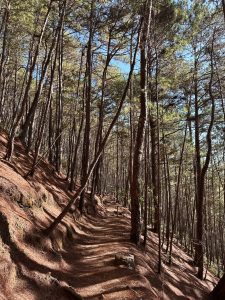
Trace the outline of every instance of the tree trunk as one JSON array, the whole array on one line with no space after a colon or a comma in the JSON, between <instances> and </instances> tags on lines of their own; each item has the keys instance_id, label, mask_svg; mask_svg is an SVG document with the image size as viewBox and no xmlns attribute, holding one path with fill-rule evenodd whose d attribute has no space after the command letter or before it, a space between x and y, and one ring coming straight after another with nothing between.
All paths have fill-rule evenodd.
<instances>
[{"instance_id":1,"label":"tree trunk","mask_svg":"<svg viewBox=\"0 0 225 300\"><path fill-rule=\"evenodd\" d=\"M94 1L92 0L91 5L91 9L89 23L90 28L89 37L87 48L87 53L86 72L87 84L86 82L85 104L85 126L84 133L83 146L81 174L81 185L84 185L87 176L89 163L90 140L90 131L91 105L91 101L92 95L91 97L92 86L91 88L92 82L92 42L94 33L93 28L94 5ZM81 195L79 205L80 212L83 213L84 207L84 202L85 188Z\"/></svg>"},{"instance_id":2,"label":"tree trunk","mask_svg":"<svg viewBox=\"0 0 225 300\"><path fill-rule=\"evenodd\" d=\"M151 6L146 2L144 10L143 22L143 26L141 34L140 45L140 86L141 90L140 97L140 113L135 146L133 160L133 167L131 189L130 191L131 195L131 230L130 237L131 241L138 245L140 241L141 226L140 203L140 198L141 194L140 187L140 169L141 165L142 151L144 139L145 129L147 114L147 96L146 92L147 80L146 68L147 66L146 49L149 32L149 24L150 20Z\"/></svg>"}]
</instances>

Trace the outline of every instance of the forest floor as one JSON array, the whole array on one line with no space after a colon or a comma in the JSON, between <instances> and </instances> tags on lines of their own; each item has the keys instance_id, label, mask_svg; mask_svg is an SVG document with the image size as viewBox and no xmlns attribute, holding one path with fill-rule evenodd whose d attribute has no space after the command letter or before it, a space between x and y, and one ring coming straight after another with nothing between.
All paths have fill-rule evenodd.
<instances>
[{"instance_id":1,"label":"forest floor","mask_svg":"<svg viewBox=\"0 0 225 300\"><path fill-rule=\"evenodd\" d=\"M43 238L40 234L40 230L46 228L50 223L60 212L72 195L68 190L68 184L63 176L56 175L52 166L43 160L33 178L28 180L23 177L30 168L32 160L32 155L28 156L20 142L16 142L15 156L10 164L2 159L5 151L6 141L6 136L1 133L0 138L0 278L0 300L41 300L48 299L52 300L75 299L112 299L116 300L155 299L202 299L211 291L217 280L214 276L208 273L205 281L198 280L195 275L197 269L192 266L190 257L180 248L174 245L173 250L173 263L171 267L166 264L168 258L163 251L163 263L161 275L157 274L157 256L158 240L156 235L149 231L146 249L136 247L129 241L130 223L130 211L117 204L111 196L95 197L97 211L95 215L91 208L88 193L86 195L86 209L89 213L81 217L77 210L77 205L74 206L50 238ZM117 265L114 256L119 253L128 253L134 255L135 266Z\"/></svg>"}]
</instances>

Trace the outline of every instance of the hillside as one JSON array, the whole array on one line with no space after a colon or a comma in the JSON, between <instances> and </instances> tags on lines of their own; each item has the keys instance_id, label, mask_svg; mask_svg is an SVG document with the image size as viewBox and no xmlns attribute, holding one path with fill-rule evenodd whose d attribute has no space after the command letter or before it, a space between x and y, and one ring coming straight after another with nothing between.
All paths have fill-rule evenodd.
<instances>
[{"instance_id":1,"label":"hillside","mask_svg":"<svg viewBox=\"0 0 225 300\"><path fill-rule=\"evenodd\" d=\"M28 171L31 164L31 156L27 156L21 143L16 141L15 153L11 163L7 163L1 158L0 165L0 299L14 300L51 299L144 299L203 299L212 289L217 279L208 273L206 280L202 281L196 278L195 274L197 269L190 264L191 259L181 249L174 245L174 260L171 268L166 264L167 258L163 253L163 266L161 275L157 275L157 236L149 231L147 246L145 250L137 247L129 241L130 227L130 211L116 204L114 199L110 195L100 198L96 196L97 213L94 215L89 204L89 196L86 192L86 208L89 214L81 217L75 205L50 238L45 238L40 235L40 231L50 224L54 217L58 215L71 196L66 181L63 176L56 175L52 166L43 160L32 179L26 180L22 177ZM115 263L115 254L126 253L134 255L135 266L128 266ZM5 151L6 137L3 133L0 138L0 149L1 157Z\"/></svg>"}]
</instances>

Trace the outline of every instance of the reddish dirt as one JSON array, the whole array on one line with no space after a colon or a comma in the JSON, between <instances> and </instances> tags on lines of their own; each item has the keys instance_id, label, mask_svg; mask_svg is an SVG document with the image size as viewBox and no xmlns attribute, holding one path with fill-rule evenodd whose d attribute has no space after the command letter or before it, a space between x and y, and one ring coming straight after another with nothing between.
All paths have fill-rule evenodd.
<instances>
[{"instance_id":1,"label":"reddish dirt","mask_svg":"<svg viewBox=\"0 0 225 300\"><path fill-rule=\"evenodd\" d=\"M155 234L149 233L147 246L146 250L138 248L129 242L130 220L130 212L126 209L119 206L119 214L117 215L117 206L112 197L108 196L103 199L96 198L98 211L97 215L80 216L77 212L76 207L66 217L51 237L46 239L39 234L40 230L46 227L60 212L72 195L67 189L68 185L64 177L55 174L53 167L46 162L42 161L34 177L28 181L21 177L29 170L32 160L32 156L27 156L21 144L17 142L12 164L7 164L3 159L0 163L0 176L4 177L4 184L9 183L12 191L0 188L0 300L63 299L113 299L117 300L128 299L149 299L202 299L215 285L216 279L211 274L207 275L206 281L202 282L195 277L196 269L188 263L191 259L178 247L174 245L174 258L172 268L163 263L162 274L157 275L157 248L158 240ZM121 252L126 252L135 255L135 270L115 263L115 255ZM34 205L30 207L25 206L18 201L16 192L31 196ZM0 152L2 157L5 150L6 137L3 133L0 137ZM44 201L39 201L43 193L48 198ZM163 261L166 262L167 258L163 253Z\"/></svg>"}]
</instances>

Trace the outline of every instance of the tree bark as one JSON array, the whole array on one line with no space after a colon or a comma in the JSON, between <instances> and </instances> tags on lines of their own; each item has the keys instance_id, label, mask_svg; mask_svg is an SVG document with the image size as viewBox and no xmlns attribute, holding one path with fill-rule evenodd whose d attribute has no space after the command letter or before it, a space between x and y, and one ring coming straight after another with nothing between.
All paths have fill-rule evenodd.
<instances>
[{"instance_id":1,"label":"tree bark","mask_svg":"<svg viewBox=\"0 0 225 300\"><path fill-rule=\"evenodd\" d=\"M81 185L84 185L88 171L89 162L90 140L90 133L91 111L91 102L92 94L91 96L92 86L92 43L94 32L93 24L94 10L94 1L92 0L91 5L91 9L89 23L90 28L89 37L87 48L86 74L87 81L86 85L85 102L85 127L84 131L83 148L82 158L81 181ZM83 213L84 207L84 202L85 188L84 190L81 194L79 205L80 212Z\"/></svg>"},{"instance_id":2,"label":"tree bark","mask_svg":"<svg viewBox=\"0 0 225 300\"><path fill-rule=\"evenodd\" d=\"M149 32L149 27L151 10L151 6L147 1L144 8L143 25L141 34L140 45L140 86L141 90L140 97L140 112L136 140L133 159L133 173L130 193L131 195L131 227L130 240L137 245L139 244L140 240L141 226L140 203L140 198L141 194L140 187L140 171L142 154L147 114L147 95L146 91L147 81L147 76L146 71L147 63L146 50Z\"/></svg>"}]
</instances>

